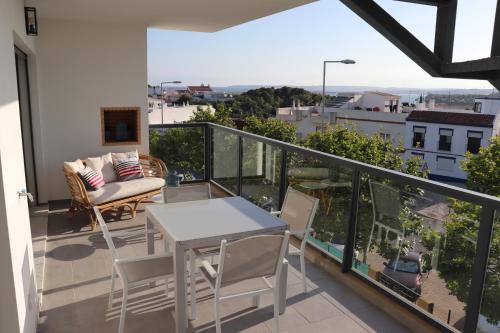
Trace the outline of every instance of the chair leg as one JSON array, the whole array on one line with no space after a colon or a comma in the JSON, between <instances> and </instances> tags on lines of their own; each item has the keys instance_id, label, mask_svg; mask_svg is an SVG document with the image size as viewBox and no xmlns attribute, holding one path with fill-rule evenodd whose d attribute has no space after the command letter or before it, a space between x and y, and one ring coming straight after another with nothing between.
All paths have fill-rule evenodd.
<instances>
[{"instance_id":1,"label":"chair leg","mask_svg":"<svg viewBox=\"0 0 500 333\"><path fill-rule=\"evenodd\" d=\"M273 292L274 310L275 328L275 332L278 333L279 331L279 298L277 290L279 290L277 285L276 287L275 285L275 289Z\"/></svg>"},{"instance_id":2,"label":"chair leg","mask_svg":"<svg viewBox=\"0 0 500 333\"><path fill-rule=\"evenodd\" d=\"M221 333L221 329L220 310L220 306L219 301L216 296L214 299L214 311L215 319L216 333Z\"/></svg>"},{"instance_id":3,"label":"chair leg","mask_svg":"<svg viewBox=\"0 0 500 333\"><path fill-rule=\"evenodd\" d=\"M112 308L112 304L114 291L115 281L115 269L114 264L112 268L111 279L111 290L109 295L108 308Z\"/></svg>"},{"instance_id":4,"label":"chair leg","mask_svg":"<svg viewBox=\"0 0 500 333\"><path fill-rule=\"evenodd\" d=\"M119 325L119 333L123 333L125 321L126 314L126 310L128 297L128 286L125 284L124 283L123 290L123 295L121 311Z\"/></svg>"},{"instance_id":5,"label":"chair leg","mask_svg":"<svg viewBox=\"0 0 500 333\"><path fill-rule=\"evenodd\" d=\"M303 251L300 255L300 262L303 286L303 292L306 293L307 293L306 273L305 258Z\"/></svg>"},{"instance_id":6,"label":"chair leg","mask_svg":"<svg viewBox=\"0 0 500 333\"><path fill-rule=\"evenodd\" d=\"M189 257L190 265L190 273L189 271L190 279L190 290L191 298L190 302L191 308L191 319L196 319L196 297L197 299L196 292L196 257L193 251L190 251L190 259Z\"/></svg>"},{"instance_id":7,"label":"chair leg","mask_svg":"<svg viewBox=\"0 0 500 333\"><path fill-rule=\"evenodd\" d=\"M91 229L92 231L95 230L97 223L96 218L92 210L87 210L88 215L90 220Z\"/></svg>"}]
</instances>

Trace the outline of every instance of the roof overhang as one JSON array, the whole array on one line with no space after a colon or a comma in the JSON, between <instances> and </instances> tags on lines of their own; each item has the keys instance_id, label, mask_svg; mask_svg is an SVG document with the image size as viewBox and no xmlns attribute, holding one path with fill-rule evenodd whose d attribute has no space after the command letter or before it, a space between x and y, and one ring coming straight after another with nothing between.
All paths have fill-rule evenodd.
<instances>
[{"instance_id":1,"label":"roof overhang","mask_svg":"<svg viewBox=\"0 0 500 333\"><path fill-rule=\"evenodd\" d=\"M53 19L98 22L111 22L127 24L141 24L151 28L207 32L214 32L293 8L317 1L317 0L188 0L63 0L28 0L28 4L37 8L37 16L42 19Z\"/></svg>"}]
</instances>

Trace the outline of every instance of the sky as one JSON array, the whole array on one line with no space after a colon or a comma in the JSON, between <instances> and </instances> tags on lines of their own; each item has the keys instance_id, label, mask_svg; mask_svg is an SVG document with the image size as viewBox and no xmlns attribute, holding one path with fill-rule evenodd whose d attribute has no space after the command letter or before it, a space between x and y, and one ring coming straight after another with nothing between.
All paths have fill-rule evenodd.
<instances>
[{"instance_id":1,"label":"sky","mask_svg":"<svg viewBox=\"0 0 500 333\"><path fill-rule=\"evenodd\" d=\"M324 60L355 59L356 65L332 64L328 66L326 85L397 87L408 87L424 89L447 88L493 88L487 81L433 78L365 22L337 0L323 0L262 18L214 33L191 32L148 29L148 79L151 84L167 81L180 80L184 85L207 84L214 86L247 85L282 85L305 86L322 84L322 64ZM489 57L490 52L496 0L458 0L458 8L455 37L454 62ZM429 48L433 49L436 11L435 7L388 0L375 0Z\"/></svg>"}]
</instances>

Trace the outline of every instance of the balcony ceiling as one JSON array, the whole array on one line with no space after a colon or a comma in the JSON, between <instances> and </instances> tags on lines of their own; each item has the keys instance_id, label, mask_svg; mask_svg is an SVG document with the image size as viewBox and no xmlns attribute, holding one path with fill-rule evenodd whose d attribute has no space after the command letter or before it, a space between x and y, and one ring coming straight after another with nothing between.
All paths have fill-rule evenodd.
<instances>
[{"instance_id":1,"label":"balcony ceiling","mask_svg":"<svg viewBox=\"0 0 500 333\"><path fill-rule=\"evenodd\" d=\"M214 32L299 6L317 1L317 0L189 0L87 0L29 0L28 4L37 8L37 14L40 19L58 19L97 22L110 22L134 24L143 24L151 28L209 32Z\"/></svg>"}]
</instances>

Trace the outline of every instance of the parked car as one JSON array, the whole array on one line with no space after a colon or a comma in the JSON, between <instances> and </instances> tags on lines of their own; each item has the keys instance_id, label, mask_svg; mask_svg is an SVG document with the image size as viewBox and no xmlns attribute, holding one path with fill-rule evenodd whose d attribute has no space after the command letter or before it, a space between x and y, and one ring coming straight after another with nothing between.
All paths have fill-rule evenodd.
<instances>
[{"instance_id":1,"label":"parked car","mask_svg":"<svg viewBox=\"0 0 500 333\"><path fill-rule=\"evenodd\" d=\"M399 293L413 302L421 295L423 279L422 278L424 273L422 255L421 253L411 252L406 255L390 260L389 263L384 262L385 267L383 271L380 275L380 282Z\"/></svg>"}]
</instances>

